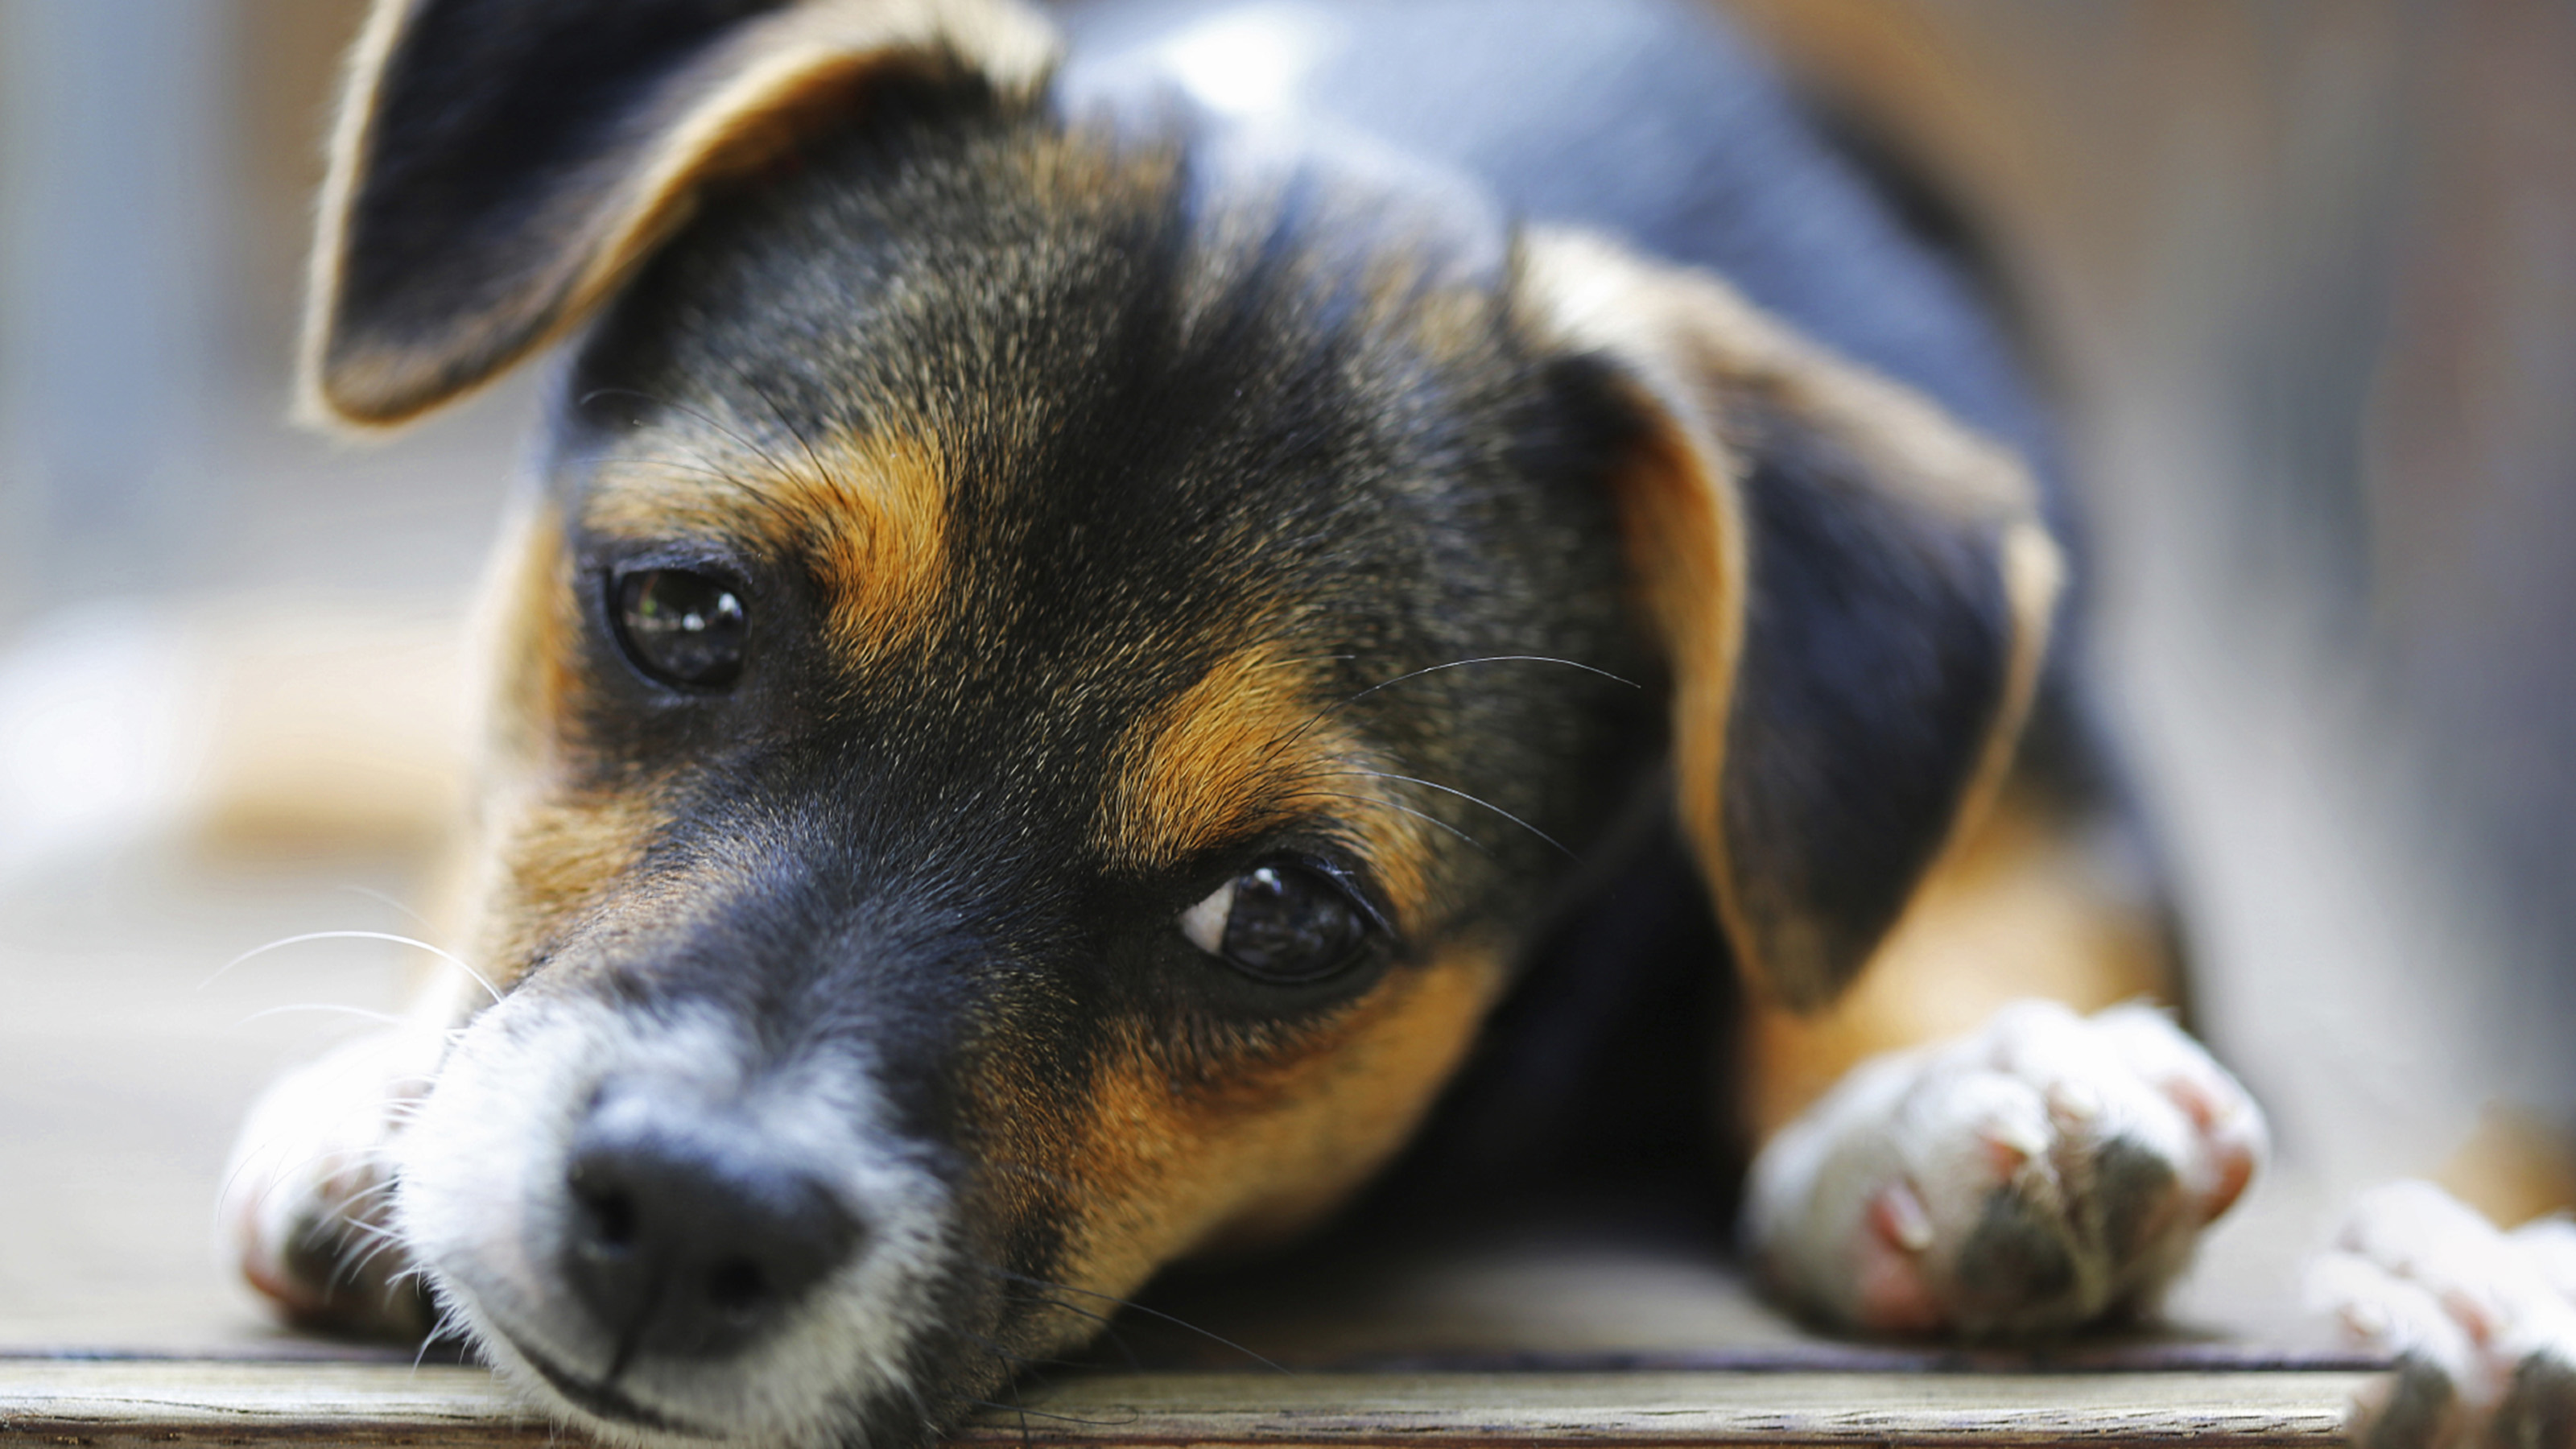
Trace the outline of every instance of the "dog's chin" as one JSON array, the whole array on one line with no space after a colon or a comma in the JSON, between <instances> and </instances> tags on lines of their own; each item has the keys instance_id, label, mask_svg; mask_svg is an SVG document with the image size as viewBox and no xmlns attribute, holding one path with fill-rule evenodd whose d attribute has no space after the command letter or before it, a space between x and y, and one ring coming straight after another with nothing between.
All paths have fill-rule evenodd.
<instances>
[{"instance_id":1,"label":"dog's chin","mask_svg":"<svg viewBox=\"0 0 2576 1449\"><path fill-rule=\"evenodd\" d=\"M748 1436L745 1430L730 1431L679 1416L638 1399L634 1390L579 1373L506 1330L492 1326L474 1335L484 1357L508 1376L521 1391L596 1438L639 1445L657 1445L715 1441ZM790 1442L789 1436L769 1435Z\"/></svg>"},{"instance_id":2,"label":"dog's chin","mask_svg":"<svg viewBox=\"0 0 2576 1449\"><path fill-rule=\"evenodd\" d=\"M644 1447L731 1442L892 1448L925 1442L933 1429L916 1365L937 1359L939 1286L953 1270L946 1191L935 1176L878 1125L862 1070L845 1065L781 1074L738 1072L741 1048L716 1022L678 1018L641 1024L593 1006L513 1000L490 1010L459 1041L415 1120L399 1140L395 1228L453 1323L536 1405L604 1441ZM776 1154L813 1168L812 1180L849 1208L861 1246L737 1340L656 1343L646 1330L671 1279L661 1278L624 1325L605 1315L567 1268L567 1239L580 1215L571 1191L573 1148L607 1081L680 1082L685 1088L718 1094L734 1122L776 1137Z\"/></svg>"},{"instance_id":3,"label":"dog's chin","mask_svg":"<svg viewBox=\"0 0 2576 1449\"><path fill-rule=\"evenodd\" d=\"M813 1324L725 1361L674 1364L643 1358L611 1376L601 1353L556 1347L535 1330L502 1322L451 1278L432 1272L436 1292L483 1356L533 1408L602 1442L652 1449L719 1443L774 1445L786 1449L907 1449L928 1442L936 1427L923 1412L921 1393L906 1375L862 1359L840 1374L811 1367L826 1334Z\"/></svg>"},{"instance_id":4,"label":"dog's chin","mask_svg":"<svg viewBox=\"0 0 2576 1449\"><path fill-rule=\"evenodd\" d=\"M527 1345L506 1339L510 1349L549 1389L593 1420L604 1420L619 1426L687 1438L720 1439L728 1436L703 1425L677 1419L644 1404L608 1382L589 1379L559 1365Z\"/></svg>"}]
</instances>

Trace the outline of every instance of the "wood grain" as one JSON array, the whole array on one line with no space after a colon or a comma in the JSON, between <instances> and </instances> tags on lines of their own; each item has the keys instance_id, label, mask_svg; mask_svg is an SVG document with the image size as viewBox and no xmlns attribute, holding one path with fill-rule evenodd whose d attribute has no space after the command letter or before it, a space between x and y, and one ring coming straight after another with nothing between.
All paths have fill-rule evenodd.
<instances>
[{"instance_id":1,"label":"wood grain","mask_svg":"<svg viewBox=\"0 0 2576 1449\"><path fill-rule=\"evenodd\" d=\"M1025 1390L1025 1412L990 1411L955 1435L957 1445L1157 1445L1240 1446L1581 1443L1587 1445L2101 1444L2307 1445L2340 1443L2344 1407L2363 1374L2339 1371L2083 1374L1628 1373L1624 1374L1101 1374ZM0 1359L0 1441L110 1446L305 1443L436 1446L536 1445L563 1441L546 1418L523 1411L484 1369L333 1363Z\"/></svg>"},{"instance_id":2,"label":"wood grain","mask_svg":"<svg viewBox=\"0 0 2576 1449\"><path fill-rule=\"evenodd\" d=\"M548 1441L551 1427L543 1417L524 1414L485 1369L460 1367L220 1361L81 1361L23 1359L0 1361L0 1441L117 1446L286 1443L441 1445L538 1444Z\"/></svg>"}]
</instances>

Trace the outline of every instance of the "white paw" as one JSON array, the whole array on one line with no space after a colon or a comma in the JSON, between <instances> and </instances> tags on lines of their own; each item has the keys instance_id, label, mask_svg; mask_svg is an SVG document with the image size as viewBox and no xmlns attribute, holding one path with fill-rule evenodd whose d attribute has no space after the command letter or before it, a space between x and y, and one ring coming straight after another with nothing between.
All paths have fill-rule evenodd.
<instances>
[{"instance_id":1,"label":"white paw","mask_svg":"<svg viewBox=\"0 0 2576 1449\"><path fill-rule=\"evenodd\" d=\"M1836 1327L1896 1333L2016 1334L2067 1328L2148 1307L2187 1262L2200 1230L2238 1198L2267 1150L2263 1118L2240 1086L2162 1013L2141 1004L2110 1008L2086 1019L2055 1003L2024 1001L2005 1007L1973 1036L1868 1060L1764 1148L1753 1168L1744 1222L1747 1246L1774 1292Z\"/></svg>"},{"instance_id":2,"label":"white paw","mask_svg":"<svg viewBox=\"0 0 2576 1449\"><path fill-rule=\"evenodd\" d=\"M356 1039L271 1084L256 1102L236 1142L217 1209L219 1239L247 1279L298 1323L356 1331L418 1335L428 1328L427 1300L386 1227L392 1205L386 1150L437 1066L443 1038L437 1032L406 1026Z\"/></svg>"},{"instance_id":3,"label":"white paw","mask_svg":"<svg viewBox=\"0 0 2576 1449\"><path fill-rule=\"evenodd\" d=\"M2330 1247L2310 1268L2309 1289L2312 1305L2333 1316L2353 1342L2397 1356L2398 1367L2357 1399L2351 1437L2370 1449L2430 1449L2434 1446L2576 1446L2576 1222L2548 1218L2506 1234L2431 1184L2409 1181L2376 1188L2357 1199Z\"/></svg>"}]
</instances>

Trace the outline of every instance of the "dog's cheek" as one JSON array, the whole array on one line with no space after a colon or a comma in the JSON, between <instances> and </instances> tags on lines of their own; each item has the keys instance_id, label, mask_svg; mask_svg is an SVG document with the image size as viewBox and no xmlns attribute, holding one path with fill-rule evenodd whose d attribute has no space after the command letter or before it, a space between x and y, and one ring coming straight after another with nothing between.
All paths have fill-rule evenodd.
<instances>
[{"instance_id":1,"label":"dog's cheek","mask_svg":"<svg viewBox=\"0 0 2576 1449\"><path fill-rule=\"evenodd\" d=\"M1160 1266L1193 1253L1256 1247L1306 1228L1342 1204L1407 1140L1462 1059L1504 982L1503 951L1492 943L1456 944L1422 965L1397 971L1379 991L1309 1041L1264 1059L1183 1074L1137 1036L1124 1041L1104 1059L1080 1118L1067 1123L1067 1177L1080 1186L1059 1278L1097 1294L1128 1295Z\"/></svg>"},{"instance_id":2,"label":"dog's cheek","mask_svg":"<svg viewBox=\"0 0 2576 1449\"><path fill-rule=\"evenodd\" d=\"M600 771L580 719L585 693L585 623L564 550L561 520L553 505L540 503L512 521L483 601L479 629L487 670L484 766L472 829L471 873L465 881L467 954L496 987L506 989L548 951L570 923L596 910L666 822L650 791L630 780L586 785Z\"/></svg>"},{"instance_id":3,"label":"dog's cheek","mask_svg":"<svg viewBox=\"0 0 2576 1449\"><path fill-rule=\"evenodd\" d=\"M569 931L600 916L665 820L652 800L632 793L587 793L560 798L504 797L488 801L478 878L472 884L472 917L466 941L496 987L505 990L553 953ZM636 904L650 912L650 897Z\"/></svg>"},{"instance_id":4,"label":"dog's cheek","mask_svg":"<svg viewBox=\"0 0 2576 1449\"><path fill-rule=\"evenodd\" d=\"M560 508L549 500L527 505L508 520L479 604L475 640L486 667L484 742L488 787L556 767L576 739L573 709L580 696L584 630Z\"/></svg>"}]
</instances>

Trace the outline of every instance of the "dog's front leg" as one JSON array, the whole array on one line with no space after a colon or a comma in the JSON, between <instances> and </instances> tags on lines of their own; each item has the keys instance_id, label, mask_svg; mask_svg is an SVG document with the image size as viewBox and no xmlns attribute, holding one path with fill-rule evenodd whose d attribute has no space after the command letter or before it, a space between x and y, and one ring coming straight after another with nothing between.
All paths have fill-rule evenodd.
<instances>
[{"instance_id":1,"label":"dog's front leg","mask_svg":"<svg viewBox=\"0 0 2576 1449\"><path fill-rule=\"evenodd\" d=\"M1935 879L1849 999L1821 1019L1763 1015L1756 1026L1757 1110L1769 1132L1752 1174L1744 1224L1748 1247L1774 1292L1821 1320L1851 1330L1997 1335L2064 1329L2150 1306L2188 1260L2198 1233L2240 1195L2265 1151L2265 1126L2249 1096L2165 1012L2142 1002L2103 1006L2155 988L2155 955L2105 902L2099 859L2007 807Z\"/></svg>"},{"instance_id":2,"label":"dog's front leg","mask_svg":"<svg viewBox=\"0 0 2576 1449\"><path fill-rule=\"evenodd\" d=\"M434 1313L406 1253L389 1228L393 1184L390 1147L433 1078L456 1019L461 972L423 994L403 1023L350 1040L322 1058L274 1081L257 1100L236 1141L217 1208L219 1241L248 1281L300 1325L415 1338L429 1332Z\"/></svg>"}]
</instances>

